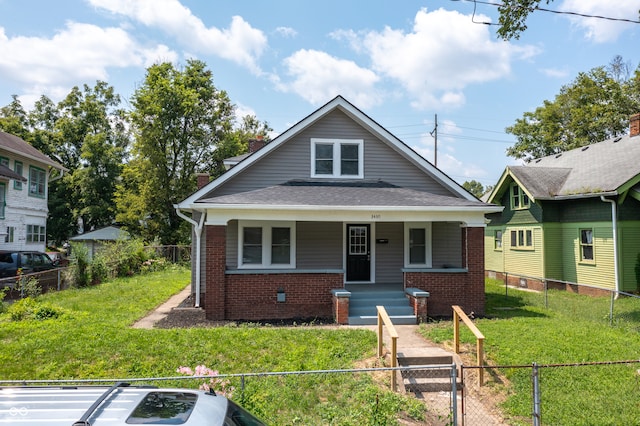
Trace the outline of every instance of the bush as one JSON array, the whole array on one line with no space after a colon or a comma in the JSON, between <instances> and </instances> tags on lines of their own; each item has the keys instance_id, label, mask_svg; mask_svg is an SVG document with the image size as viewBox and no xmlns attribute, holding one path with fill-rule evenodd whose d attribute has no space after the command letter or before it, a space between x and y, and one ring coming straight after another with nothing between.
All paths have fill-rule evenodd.
<instances>
[{"instance_id":1,"label":"bush","mask_svg":"<svg viewBox=\"0 0 640 426\"><path fill-rule=\"evenodd\" d=\"M80 288L88 286L90 284L89 255L88 249L86 245L81 243L71 243L71 261L68 269L70 276L71 286Z\"/></svg>"},{"instance_id":2,"label":"bush","mask_svg":"<svg viewBox=\"0 0 640 426\"><path fill-rule=\"evenodd\" d=\"M23 297L25 296L35 298L42 294L42 289L38 281L34 276L28 277L22 276L22 272L19 268L18 273L18 278L16 284L16 289Z\"/></svg>"},{"instance_id":3,"label":"bush","mask_svg":"<svg viewBox=\"0 0 640 426\"><path fill-rule=\"evenodd\" d=\"M63 311L47 304L38 302L37 300L31 297L27 297L18 301L17 301L10 306L7 311L12 321L19 321L31 319L41 320L57 318L62 315Z\"/></svg>"},{"instance_id":4,"label":"bush","mask_svg":"<svg viewBox=\"0 0 640 426\"><path fill-rule=\"evenodd\" d=\"M93 258L89 266L89 271L91 279L91 284L98 284L109 278L109 269L106 260L102 254L98 252Z\"/></svg>"},{"instance_id":5,"label":"bush","mask_svg":"<svg viewBox=\"0 0 640 426\"><path fill-rule=\"evenodd\" d=\"M132 275L141 271L142 264L151 257L150 253L146 251L142 240L138 239L130 239L128 240L117 240L116 242L105 244L100 253L103 258L108 268L110 277L122 277Z\"/></svg>"}]
</instances>

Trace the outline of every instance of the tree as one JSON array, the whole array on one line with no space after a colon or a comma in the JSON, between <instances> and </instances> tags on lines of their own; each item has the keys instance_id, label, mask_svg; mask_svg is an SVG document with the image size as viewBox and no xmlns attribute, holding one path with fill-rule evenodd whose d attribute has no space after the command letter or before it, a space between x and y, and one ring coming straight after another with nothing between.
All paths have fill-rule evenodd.
<instances>
[{"instance_id":1,"label":"tree","mask_svg":"<svg viewBox=\"0 0 640 426\"><path fill-rule=\"evenodd\" d=\"M129 229L138 231L147 240L158 238L164 244L173 244L188 240L189 232L188 223L179 218L173 206L186 197L196 189L196 173L216 171L219 161L214 152L228 137L232 130L234 108L226 92L219 90L214 86L211 73L202 61L190 60L181 71L169 63L161 63L148 67L143 85L136 90L132 98L133 110L130 115L135 137L132 153L133 158L126 166L117 193L118 220L123 221Z\"/></svg>"},{"instance_id":2,"label":"tree","mask_svg":"<svg viewBox=\"0 0 640 426\"><path fill-rule=\"evenodd\" d=\"M498 35L505 40L509 40L513 38L518 39L521 33L527 29L526 21L530 14L534 12L539 6L542 0L504 0L498 5L499 17L499 28L497 31ZM550 4L554 0L545 0L545 4Z\"/></svg>"},{"instance_id":3,"label":"tree","mask_svg":"<svg viewBox=\"0 0 640 426\"><path fill-rule=\"evenodd\" d=\"M516 136L517 142L506 151L509 156L527 161L594 143L623 134L627 131L629 116L639 110L638 95L632 82L621 80L622 75L612 64L611 68L597 67L586 73L580 73L570 85L563 86L552 102L547 100L533 112L525 112L522 119L517 119L515 124L505 130Z\"/></svg>"},{"instance_id":4,"label":"tree","mask_svg":"<svg viewBox=\"0 0 640 426\"><path fill-rule=\"evenodd\" d=\"M465 181L462 185L465 189L478 198L481 198L483 194L484 196L485 190L485 189L481 183L474 180L470 180L472 181Z\"/></svg>"},{"instance_id":5,"label":"tree","mask_svg":"<svg viewBox=\"0 0 640 426\"><path fill-rule=\"evenodd\" d=\"M513 38L519 39L521 33L527 29L526 21L530 13L534 11L542 0L503 0L498 7L499 17L498 23L500 27L497 31L498 35L505 40L509 40ZM554 0L545 0L545 3L548 4Z\"/></svg>"},{"instance_id":6,"label":"tree","mask_svg":"<svg viewBox=\"0 0 640 426\"><path fill-rule=\"evenodd\" d=\"M21 138L24 140L28 140L28 135L29 135L27 115L17 95L12 95L12 102L4 107L0 108L0 130L12 134Z\"/></svg>"}]
</instances>

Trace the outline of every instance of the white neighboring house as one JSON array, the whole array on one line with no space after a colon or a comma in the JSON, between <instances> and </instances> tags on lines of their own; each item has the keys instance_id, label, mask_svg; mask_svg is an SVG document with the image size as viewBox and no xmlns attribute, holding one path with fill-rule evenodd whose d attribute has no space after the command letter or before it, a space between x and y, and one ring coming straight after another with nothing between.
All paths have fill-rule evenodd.
<instances>
[{"instance_id":1,"label":"white neighboring house","mask_svg":"<svg viewBox=\"0 0 640 426\"><path fill-rule=\"evenodd\" d=\"M66 170L62 165L48 157L20 138L11 134L0 131L0 248L4 250L22 250L45 251L46 245L46 226L48 211L48 184L51 180L61 177Z\"/></svg>"}]
</instances>

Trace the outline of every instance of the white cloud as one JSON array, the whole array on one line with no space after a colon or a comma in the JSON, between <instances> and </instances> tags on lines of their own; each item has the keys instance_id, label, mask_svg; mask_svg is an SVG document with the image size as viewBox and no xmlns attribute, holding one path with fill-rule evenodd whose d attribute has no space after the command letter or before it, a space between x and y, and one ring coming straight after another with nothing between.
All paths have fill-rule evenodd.
<instances>
[{"instance_id":1,"label":"white cloud","mask_svg":"<svg viewBox=\"0 0 640 426\"><path fill-rule=\"evenodd\" d=\"M276 28L276 32L280 35L285 38L292 38L296 37L298 33L297 32L296 30L290 27L285 27L281 26Z\"/></svg>"},{"instance_id":2,"label":"white cloud","mask_svg":"<svg viewBox=\"0 0 640 426\"><path fill-rule=\"evenodd\" d=\"M614 18L637 20L640 7L638 0L617 0L613 3L596 0L565 0L559 8L559 10ZM635 29L637 24L609 20L605 19L574 16L567 15L575 26L585 31L585 37L597 43L603 43L615 41L619 37L622 32Z\"/></svg>"},{"instance_id":3,"label":"white cloud","mask_svg":"<svg viewBox=\"0 0 640 426\"><path fill-rule=\"evenodd\" d=\"M326 102L337 95L342 95L355 104L363 108L367 108L381 103L381 95L377 92L375 85L380 78L371 70L358 66L355 62L334 57L324 52L313 50L299 50L284 60L284 64L288 74L294 79L288 83L279 83L280 90L287 92L294 92L314 105L318 105Z\"/></svg>"},{"instance_id":4,"label":"white cloud","mask_svg":"<svg viewBox=\"0 0 640 426\"><path fill-rule=\"evenodd\" d=\"M262 31L254 28L240 16L233 16L229 28L221 29L213 27L207 28L200 18L192 14L191 10L184 6L177 0L88 0L93 6L104 9L115 14L124 15L149 27L157 28L174 37L184 46L192 51L215 55L234 62L250 70L258 76L261 72L256 60L262 55L267 45L267 38Z\"/></svg>"},{"instance_id":5,"label":"white cloud","mask_svg":"<svg viewBox=\"0 0 640 426\"><path fill-rule=\"evenodd\" d=\"M531 46L517 47L507 42L494 40L487 26L473 24L469 15L464 15L458 12L441 9L430 12L422 8L415 16L414 25L411 32L386 27L383 31L373 31L363 34L356 34L350 31L334 32L332 37L346 39L357 52L365 52L369 55L375 71L398 82L413 99L412 105L419 109L446 107L459 107L465 103L464 89L470 85L496 80L508 76L511 71L511 62L516 58L526 58L537 54L537 49ZM488 17L476 15L477 20L489 21Z\"/></svg>"},{"instance_id":6,"label":"white cloud","mask_svg":"<svg viewBox=\"0 0 640 426\"><path fill-rule=\"evenodd\" d=\"M544 69L540 69L540 72L546 76L554 78L565 79L569 76L569 72L566 68L562 69L552 68L542 68Z\"/></svg>"},{"instance_id":7,"label":"white cloud","mask_svg":"<svg viewBox=\"0 0 640 426\"><path fill-rule=\"evenodd\" d=\"M102 28L94 25L71 22L67 22L65 28L59 31L52 38L18 36L10 38L6 36L4 28L0 27L0 75L4 79L14 81L26 88L27 93L52 94L60 91L65 85L67 89L79 82L89 82L108 79L108 69L115 67L145 66L159 60L175 60L177 55L164 45L144 49L123 30L119 28Z\"/></svg>"}]
</instances>

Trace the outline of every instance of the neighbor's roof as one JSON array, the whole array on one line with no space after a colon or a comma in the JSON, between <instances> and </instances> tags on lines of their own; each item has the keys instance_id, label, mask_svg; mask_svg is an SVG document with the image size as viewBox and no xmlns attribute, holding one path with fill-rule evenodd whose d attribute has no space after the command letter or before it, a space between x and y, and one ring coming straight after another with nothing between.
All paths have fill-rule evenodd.
<instances>
[{"instance_id":1,"label":"neighbor's roof","mask_svg":"<svg viewBox=\"0 0 640 426\"><path fill-rule=\"evenodd\" d=\"M442 207L451 208L487 208L486 204L477 200L469 200L451 196L445 196L398 187L383 181L341 181L293 180L282 184L245 192L199 200L198 202L218 206L249 205L303 207L316 207L325 206L330 208L347 207L427 207L438 208Z\"/></svg>"},{"instance_id":2,"label":"neighbor's roof","mask_svg":"<svg viewBox=\"0 0 640 426\"><path fill-rule=\"evenodd\" d=\"M121 239L129 239L130 237L128 232L114 226L108 226L103 228L75 236L70 238L70 240L75 241L115 241Z\"/></svg>"},{"instance_id":3,"label":"neighbor's roof","mask_svg":"<svg viewBox=\"0 0 640 426\"><path fill-rule=\"evenodd\" d=\"M489 201L497 199L506 189L505 184L508 176L515 181L534 199L551 199L576 197L591 194L610 194L622 192L640 181L640 137L626 135L534 160L523 166L507 166Z\"/></svg>"},{"instance_id":4,"label":"neighbor's roof","mask_svg":"<svg viewBox=\"0 0 640 426\"><path fill-rule=\"evenodd\" d=\"M66 170L66 168L46 155L44 154L22 139L14 135L0 131L0 149L35 161L41 163L59 170Z\"/></svg>"},{"instance_id":5,"label":"neighbor's roof","mask_svg":"<svg viewBox=\"0 0 640 426\"><path fill-rule=\"evenodd\" d=\"M0 164L0 178L12 179L25 182L28 180L21 175L15 172L4 165Z\"/></svg>"}]
</instances>

